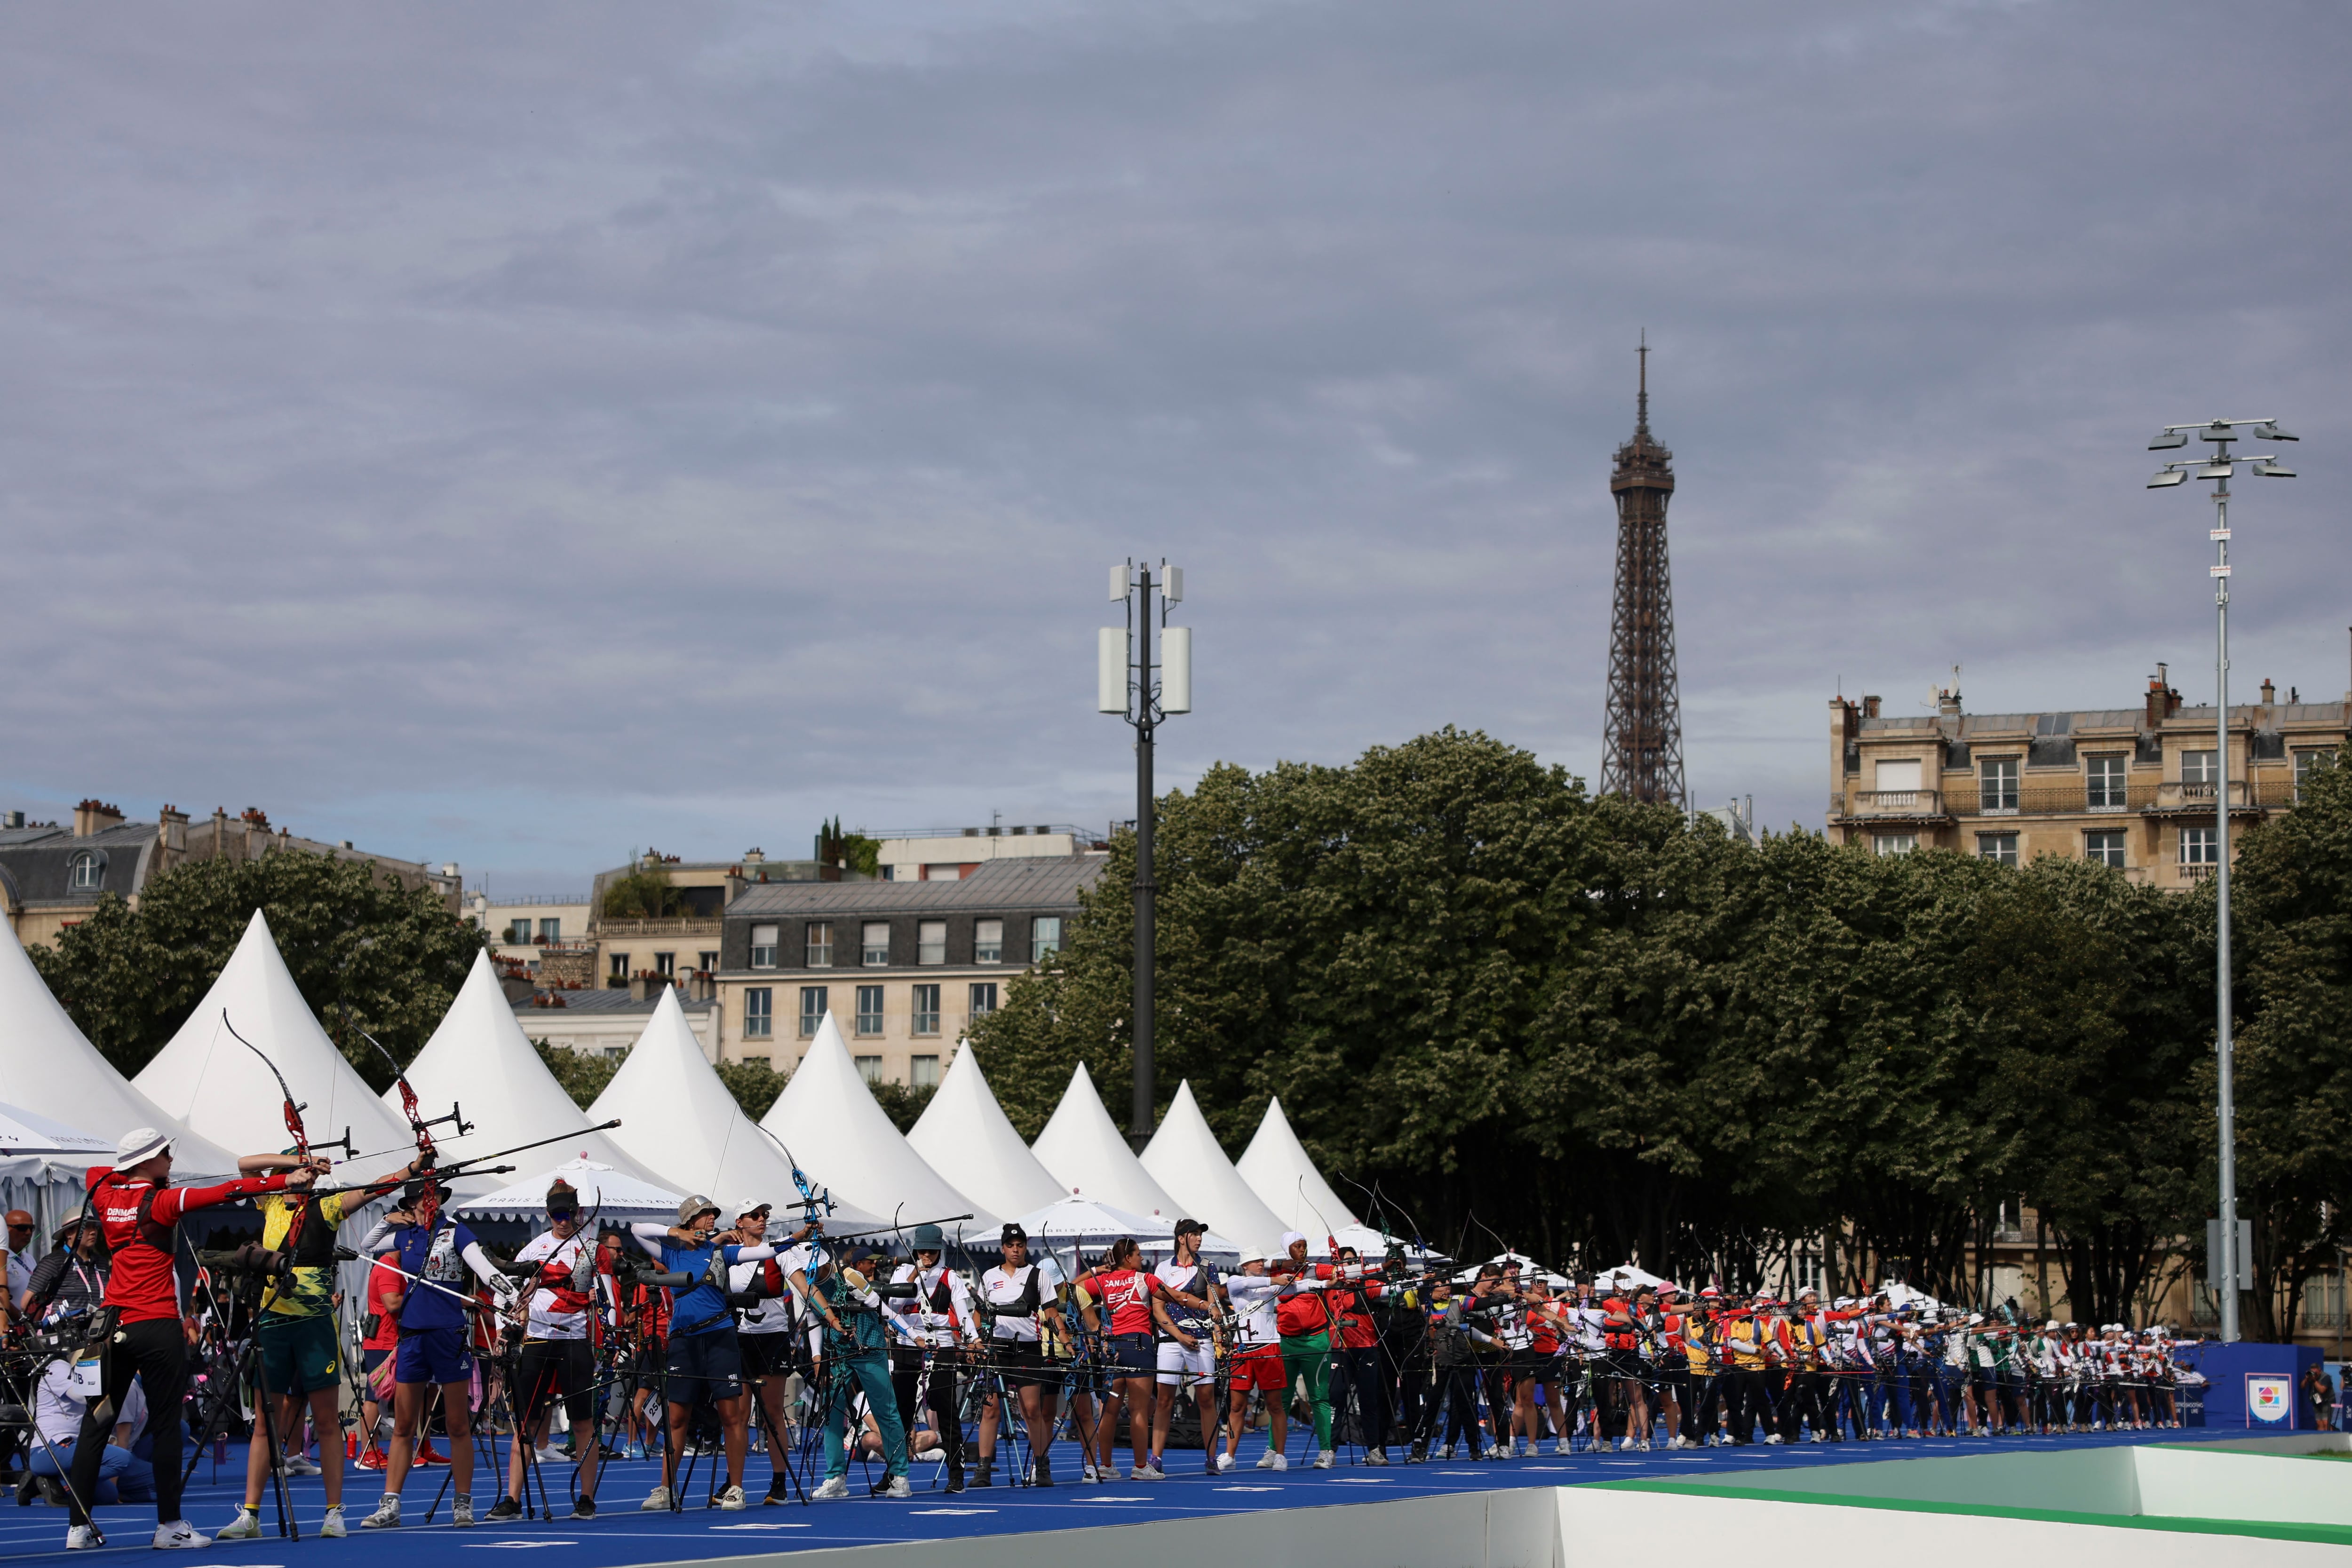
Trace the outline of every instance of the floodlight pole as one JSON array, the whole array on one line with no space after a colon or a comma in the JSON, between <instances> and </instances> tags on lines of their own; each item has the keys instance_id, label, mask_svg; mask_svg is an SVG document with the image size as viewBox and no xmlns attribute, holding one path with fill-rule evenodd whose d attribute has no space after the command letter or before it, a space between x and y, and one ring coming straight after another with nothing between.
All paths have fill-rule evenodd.
<instances>
[{"instance_id":1,"label":"floodlight pole","mask_svg":"<svg viewBox=\"0 0 2352 1568\"><path fill-rule=\"evenodd\" d=\"M1190 711L1190 631L1180 628L1169 638L1165 671L1154 664L1152 639L1155 587L1159 591L1158 616L1164 626L1170 605L1182 598L1181 570L1161 563L1157 580L1151 564L1129 562L1111 568L1111 596L1126 606L1128 626L1124 633L1105 628L1098 652L1098 708L1120 714L1136 731L1136 805L1133 895L1132 1101L1129 1141L1139 1155L1153 1136L1156 1094L1154 1058L1156 963L1156 914L1154 741L1156 727L1171 714Z\"/></svg>"},{"instance_id":2,"label":"floodlight pole","mask_svg":"<svg viewBox=\"0 0 2352 1568\"><path fill-rule=\"evenodd\" d=\"M2180 448L2190 433L2214 445L2210 459L2168 463L2148 484L2150 488L2177 486L2189 470L2216 478L2215 521L2210 536L2218 551L2210 573L2215 589L2216 621L2217 725L2216 834L2217 946L2216 963L2218 1207L2215 1245L2209 1249L2208 1273L2218 1298L2221 1341L2236 1343L2241 1337L2240 1294L2247 1260L2239 1256L2234 1154L2233 1030L2232 1006L2227 611L2230 603L2229 482L2235 461L2253 461L2255 473L2266 476L2295 476L2270 457L2231 459L2228 444L2237 439L2237 427L2253 425L2262 440L2295 440L2271 420L2214 420L2201 424L2168 426L2150 450Z\"/></svg>"}]
</instances>

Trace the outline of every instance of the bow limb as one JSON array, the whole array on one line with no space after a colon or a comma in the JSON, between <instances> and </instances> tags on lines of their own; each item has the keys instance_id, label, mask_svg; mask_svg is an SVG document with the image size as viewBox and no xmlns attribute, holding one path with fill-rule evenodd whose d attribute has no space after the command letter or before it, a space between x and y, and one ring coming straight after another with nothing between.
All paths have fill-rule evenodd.
<instances>
[{"instance_id":1,"label":"bow limb","mask_svg":"<svg viewBox=\"0 0 2352 1568\"><path fill-rule=\"evenodd\" d=\"M236 1031L225 1008L221 1022L232 1036L260 1058L281 1090L283 1121L294 1142L295 1156L303 1171L311 1170L312 1155L302 1113L305 1104L297 1102L288 1082L267 1052ZM296 1194L284 1240L285 1250L291 1253L299 1239L312 1205L308 1194Z\"/></svg>"}]
</instances>

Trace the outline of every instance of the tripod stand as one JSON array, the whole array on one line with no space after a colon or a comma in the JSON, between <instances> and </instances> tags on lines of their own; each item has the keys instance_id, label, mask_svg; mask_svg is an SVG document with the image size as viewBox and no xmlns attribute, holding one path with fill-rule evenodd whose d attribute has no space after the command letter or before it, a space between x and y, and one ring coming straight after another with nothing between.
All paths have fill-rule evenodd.
<instances>
[{"instance_id":1,"label":"tripod stand","mask_svg":"<svg viewBox=\"0 0 2352 1568\"><path fill-rule=\"evenodd\" d=\"M244 1387L252 1387L258 1414L258 1435L266 1446L268 1471L277 1508L278 1532L282 1538L299 1542L299 1531L288 1500L283 1457L260 1343L263 1288L273 1278L291 1279L291 1260L281 1260L275 1269L256 1268L249 1247L232 1253L198 1254L199 1260L216 1273L226 1270L236 1274L238 1283L230 1299L230 1319L223 1326L225 1335L241 1313L248 1330L235 1357L235 1375L214 1386L203 1427L199 1431L182 1478L184 1487L202 1458L205 1444L220 1431L226 1412L239 1406ZM174 1411L163 1418L177 1418Z\"/></svg>"}]
</instances>

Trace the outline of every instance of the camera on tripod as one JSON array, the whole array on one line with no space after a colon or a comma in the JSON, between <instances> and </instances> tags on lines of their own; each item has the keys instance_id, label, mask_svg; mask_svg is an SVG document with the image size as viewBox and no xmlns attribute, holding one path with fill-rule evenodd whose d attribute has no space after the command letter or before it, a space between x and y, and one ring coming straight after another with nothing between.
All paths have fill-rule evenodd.
<instances>
[{"instance_id":1,"label":"camera on tripod","mask_svg":"<svg viewBox=\"0 0 2352 1568\"><path fill-rule=\"evenodd\" d=\"M198 1265L220 1274L245 1280L291 1280L294 1264L291 1253L249 1242L230 1249L198 1249L195 1254Z\"/></svg>"}]
</instances>

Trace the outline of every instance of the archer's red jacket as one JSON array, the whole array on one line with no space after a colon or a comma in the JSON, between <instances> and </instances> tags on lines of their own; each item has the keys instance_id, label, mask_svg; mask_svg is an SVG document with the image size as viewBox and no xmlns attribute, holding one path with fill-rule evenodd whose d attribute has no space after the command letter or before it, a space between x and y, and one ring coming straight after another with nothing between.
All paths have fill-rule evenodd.
<instances>
[{"instance_id":1,"label":"archer's red jacket","mask_svg":"<svg viewBox=\"0 0 2352 1568\"><path fill-rule=\"evenodd\" d=\"M175 1319L180 1315L173 1266L173 1229L184 1214L245 1197L286 1189L286 1174L240 1179L202 1187L164 1187L150 1181L117 1176L112 1166L93 1166L85 1176L104 1239L114 1258L103 1303L119 1311L121 1323Z\"/></svg>"}]
</instances>

